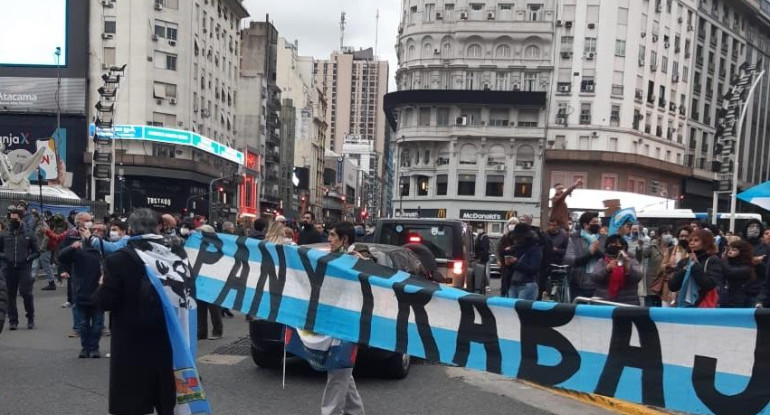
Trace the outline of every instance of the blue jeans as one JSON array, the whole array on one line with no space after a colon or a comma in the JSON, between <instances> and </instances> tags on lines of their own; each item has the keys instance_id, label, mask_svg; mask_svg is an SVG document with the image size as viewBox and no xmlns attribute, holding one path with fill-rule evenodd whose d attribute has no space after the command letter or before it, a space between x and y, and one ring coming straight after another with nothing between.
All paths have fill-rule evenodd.
<instances>
[{"instance_id":1,"label":"blue jeans","mask_svg":"<svg viewBox=\"0 0 770 415\"><path fill-rule=\"evenodd\" d=\"M51 261L51 252L47 250L41 252L39 257L33 260L31 267L31 274L33 279L37 279L38 274L41 268L46 275L46 279L49 283L53 283L55 281L50 261Z\"/></svg>"},{"instance_id":2,"label":"blue jeans","mask_svg":"<svg viewBox=\"0 0 770 415\"><path fill-rule=\"evenodd\" d=\"M87 353L99 351L99 343L103 329L104 313L97 306L91 305L75 305L80 319L80 334L81 346Z\"/></svg>"},{"instance_id":3,"label":"blue jeans","mask_svg":"<svg viewBox=\"0 0 770 415\"><path fill-rule=\"evenodd\" d=\"M530 282L520 285L511 285L508 292L508 298L515 298L525 300L529 300L533 301L536 300L538 292L538 286L536 282Z\"/></svg>"}]
</instances>

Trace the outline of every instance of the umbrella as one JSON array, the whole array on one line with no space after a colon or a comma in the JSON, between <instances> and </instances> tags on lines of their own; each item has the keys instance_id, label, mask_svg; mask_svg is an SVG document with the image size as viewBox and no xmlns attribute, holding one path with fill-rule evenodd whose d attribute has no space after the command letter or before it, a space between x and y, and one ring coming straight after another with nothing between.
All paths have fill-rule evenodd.
<instances>
[{"instance_id":1,"label":"umbrella","mask_svg":"<svg viewBox=\"0 0 770 415\"><path fill-rule=\"evenodd\" d=\"M767 181L742 192L737 195L737 198L741 200L758 206L766 210L770 211L770 181Z\"/></svg>"}]
</instances>

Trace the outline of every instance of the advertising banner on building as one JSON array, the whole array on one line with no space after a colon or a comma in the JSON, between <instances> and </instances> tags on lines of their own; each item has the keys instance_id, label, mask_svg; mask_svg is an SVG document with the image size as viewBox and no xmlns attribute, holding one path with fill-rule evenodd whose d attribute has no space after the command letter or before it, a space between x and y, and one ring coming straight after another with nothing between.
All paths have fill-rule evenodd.
<instances>
[{"instance_id":1,"label":"advertising banner on building","mask_svg":"<svg viewBox=\"0 0 770 415\"><path fill-rule=\"evenodd\" d=\"M490 222L501 221L506 221L511 218L516 216L516 211L500 211L478 210L460 210L460 219L468 221Z\"/></svg>"},{"instance_id":2,"label":"advertising banner on building","mask_svg":"<svg viewBox=\"0 0 770 415\"><path fill-rule=\"evenodd\" d=\"M86 90L86 79L65 78L61 79L59 107L56 102L57 84L57 78L4 77L0 77L0 110L16 112L41 112L56 113L60 106L62 113L77 114L85 114Z\"/></svg>"},{"instance_id":3,"label":"advertising banner on building","mask_svg":"<svg viewBox=\"0 0 770 415\"><path fill-rule=\"evenodd\" d=\"M741 112L745 104L746 99L757 71L759 64L750 65L746 62L740 66L738 76L733 80L727 93L723 98L722 105L717 114L717 127L715 135L715 147L714 151L715 159L712 170L717 173L718 191L730 191L732 187L732 179L734 170L736 166L737 153L738 135Z\"/></svg>"}]
</instances>

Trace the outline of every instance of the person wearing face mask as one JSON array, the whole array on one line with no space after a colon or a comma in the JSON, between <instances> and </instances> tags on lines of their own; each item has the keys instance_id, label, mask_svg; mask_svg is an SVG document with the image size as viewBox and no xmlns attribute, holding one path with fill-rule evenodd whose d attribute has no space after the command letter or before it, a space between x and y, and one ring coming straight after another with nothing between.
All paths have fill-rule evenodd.
<instances>
[{"instance_id":1,"label":"person wearing face mask","mask_svg":"<svg viewBox=\"0 0 770 415\"><path fill-rule=\"evenodd\" d=\"M507 297L509 291L510 283L514 268L503 261L506 256L512 256L511 252L513 251L515 242L513 231L518 223L518 218L513 217L506 223L506 232L500 240L497 249L497 261L500 267L501 281L501 297Z\"/></svg>"},{"instance_id":2,"label":"person wearing face mask","mask_svg":"<svg viewBox=\"0 0 770 415\"><path fill-rule=\"evenodd\" d=\"M174 246L184 246L185 240L177 234L177 222L176 218L172 215L168 214L164 214L162 217L162 234L167 243Z\"/></svg>"},{"instance_id":3,"label":"person wearing face mask","mask_svg":"<svg viewBox=\"0 0 770 415\"><path fill-rule=\"evenodd\" d=\"M672 235L671 246L665 253L663 261L663 265L666 276L666 282L663 286L660 294L663 307L676 306L676 293L670 291L668 282L672 277L679 263L688 256L689 242L689 237L692 231L688 225L682 227L677 230L675 235Z\"/></svg>"},{"instance_id":4,"label":"person wearing face mask","mask_svg":"<svg viewBox=\"0 0 770 415\"><path fill-rule=\"evenodd\" d=\"M570 235L567 250L565 256L565 262L571 266L569 275L572 298L579 296L586 297L593 297L595 286L590 274L603 256L603 246L606 238L599 234L601 226L597 213L585 212L579 218L579 229Z\"/></svg>"},{"instance_id":5,"label":"person wearing face mask","mask_svg":"<svg viewBox=\"0 0 770 415\"><path fill-rule=\"evenodd\" d=\"M719 308L749 308L755 305L759 287L753 290L753 283L757 281L754 265L752 263L753 249L749 243L745 241L734 241L729 243L725 253L725 272L722 279L719 284Z\"/></svg>"},{"instance_id":6,"label":"person wearing face mask","mask_svg":"<svg viewBox=\"0 0 770 415\"><path fill-rule=\"evenodd\" d=\"M2 274L7 284L8 296L8 310L9 330L17 330L18 325L17 294L21 295L28 323L26 328L34 329L35 314L32 290L33 281L30 268L33 260L39 256L39 251L35 237L22 221L22 211L12 205L8 209L9 227L0 232L0 258L4 263Z\"/></svg>"},{"instance_id":7,"label":"person wearing face mask","mask_svg":"<svg viewBox=\"0 0 770 415\"><path fill-rule=\"evenodd\" d=\"M677 293L677 307L684 308L713 308L717 306L718 296L716 288L726 272L724 262L719 258L714 236L711 231L702 228L690 234L688 256L679 262L668 284L671 291Z\"/></svg>"},{"instance_id":8,"label":"person wearing face mask","mask_svg":"<svg viewBox=\"0 0 770 415\"><path fill-rule=\"evenodd\" d=\"M128 231L126 222L116 220L110 224L109 236L108 240L96 237L91 237L91 243L93 247L104 253L104 255L108 255L117 251L125 247L130 239L126 232Z\"/></svg>"},{"instance_id":9,"label":"person wearing face mask","mask_svg":"<svg viewBox=\"0 0 770 415\"><path fill-rule=\"evenodd\" d=\"M41 255L32 262L31 273L34 279L42 268L48 283L42 290L47 291L55 291L57 287L51 264L51 252L48 248L48 238L45 233L49 228L45 220L36 212L32 214L34 219L32 230L35 236Z\"/></svg>"},{"instance_id":10,"label":"person wearing face mask","mask_svg":"<svg viewBox=\"0 0 770 415\"><path fill-rule=\"evenodd\" d=\"M591 276L595 286L594 296L612 302L633 305L640 305L638 293L638 285L642 276L641 268L637 260L625 252L629 245L620 235L613 235L608 237L604 245L605 249L604 258L592 269Z\"/></svg>"},{"instance_id":11,"label":"person wearing face mask","mask_svg":"<svg viewBox=\"0 0 770 415\"><path fill-rule=\"evenodd\" d=\"M644 268L644 281L641 294L645 299L645 306L661 306L661 290L665 280L665 272L663 264L667 243L670 243L672 238L670 232L667 228L661 228L659 232L651 231L650 233L651 237L648 249L644 252L644 258L647 264ZM668 242L664 242L663 236L668 236Z\"/></svg>"}]
</instances>

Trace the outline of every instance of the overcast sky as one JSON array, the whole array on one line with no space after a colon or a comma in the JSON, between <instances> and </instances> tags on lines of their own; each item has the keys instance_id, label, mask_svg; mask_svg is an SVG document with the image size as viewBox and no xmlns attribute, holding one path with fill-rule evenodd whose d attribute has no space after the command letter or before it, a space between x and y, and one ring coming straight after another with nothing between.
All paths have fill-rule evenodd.
<instances>
[{"instance_id":1,"label":"overcast sky","mask_svg":"<svg viewBox=\"0 0 770 415\"><path fill-rule=\"evenodd\" d=\"M344 44L357 48L375 47L375 32L376 13L379 8L379 40L376 52L380 57L389 60L390 90L394 90L393 76L397 67L397 61L394 47L396 43L401 1L397 0L286 0L280 1L244 0L244 4L251 16L250 20L264 21L267 13L281 36L290 41L299 40L299 54L328 59L332 51L339 49L340 35L339 23L341 10L346 11L346 22Z\"/></svg>"}]
</instances>

